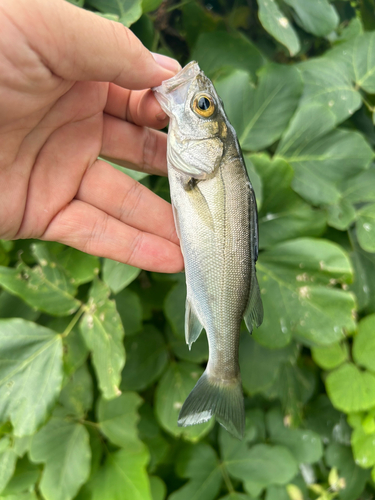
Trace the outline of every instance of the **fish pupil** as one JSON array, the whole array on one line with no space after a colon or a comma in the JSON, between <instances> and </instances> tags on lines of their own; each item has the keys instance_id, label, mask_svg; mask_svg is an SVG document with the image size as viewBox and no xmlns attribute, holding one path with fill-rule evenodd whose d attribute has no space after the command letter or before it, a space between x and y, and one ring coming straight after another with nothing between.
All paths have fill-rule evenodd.
<instances>
[{"instance_id":1,"label":"fish pupil","mask_svg":"<svg viewBox=\"0 0 375 500\"><path fill-rule=\"evenodd\" d=\"M205 97L201 97L198 102L198 108L201 110L208 110L210 106L210 100Z\"/></svg>"}]
</instances>

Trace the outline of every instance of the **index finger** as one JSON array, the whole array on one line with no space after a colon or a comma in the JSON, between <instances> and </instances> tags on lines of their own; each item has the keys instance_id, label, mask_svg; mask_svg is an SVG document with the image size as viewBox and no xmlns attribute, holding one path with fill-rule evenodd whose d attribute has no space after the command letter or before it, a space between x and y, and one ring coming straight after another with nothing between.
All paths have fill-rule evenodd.
<instances>
[{"instance_id":1,"label":"index finger","mask_svg":"<svg viewBox=\"0 0 375 500\"><path fill-rule=\"evenodd\" d=\"M31 10L29 0L4 0L2 7L15 24L25 34L29 44L48 68L55 74L67 80L89 80L111 82L129 89L143 89L159 85L162 81L172 77L180 68L178 62L173 59L157 54L153 56L130 30L120 23L107 20L62 0L34 0Z\"/></svg>"}]
</instances>

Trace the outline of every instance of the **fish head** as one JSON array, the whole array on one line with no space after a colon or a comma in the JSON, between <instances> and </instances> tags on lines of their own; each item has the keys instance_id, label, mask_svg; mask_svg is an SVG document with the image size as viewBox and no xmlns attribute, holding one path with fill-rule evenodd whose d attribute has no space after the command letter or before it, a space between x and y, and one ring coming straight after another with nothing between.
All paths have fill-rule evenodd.
<instances>
[{"instance_id":1,"label":"fish head","mask_svg":"<svg viewBox=\"0 0 375 500\"><path fill-rule=\"evenodd\" d=\"M223 157L225 144L230 126L224 111L222 103L210 79L206 77L197 63L193 61L186 66L172 78L163 82L159 87L153 88L154 94L163 110L170 116L168 148L168 162L170 166L191 177L198 179L204 179L213 174Z\"/></svg>"}]
</instances>

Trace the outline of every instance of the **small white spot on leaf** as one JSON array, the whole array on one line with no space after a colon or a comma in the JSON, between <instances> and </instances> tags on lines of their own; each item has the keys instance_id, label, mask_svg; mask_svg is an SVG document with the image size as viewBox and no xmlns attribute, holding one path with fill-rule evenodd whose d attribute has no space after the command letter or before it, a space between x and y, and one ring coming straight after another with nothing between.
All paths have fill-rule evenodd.
<instances>
[{"instance_id":1,"label":"small white spot on leaf","mask_svg":"<svg viewBox=\"0 0 375 500\"><path fill-rule=\"evenodd\" d=\"M287 18L286 17L282 17L278 19L279 24L284 28L287 28L289 26L289 22Z\"/></svg>"}]
</instances>

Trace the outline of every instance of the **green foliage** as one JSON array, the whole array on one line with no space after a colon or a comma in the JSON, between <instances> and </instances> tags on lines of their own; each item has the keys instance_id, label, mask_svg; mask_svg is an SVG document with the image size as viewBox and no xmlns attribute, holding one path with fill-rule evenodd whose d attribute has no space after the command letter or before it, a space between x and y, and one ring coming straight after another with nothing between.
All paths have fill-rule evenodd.
<instances>
[{"instance_id":1,"label":"green foliage","mask_svg":"<svg viewBox=\"0 0 375 500\"><path fill-rule=\"evenodd\" d=\"M259 206L260 250L257 271L265 311L264 324L250 336L242 332L239 355L245 399L246 429L244 441L237 441L212 421L185 429L177 426L178 411L204 369L209 353L204 332L189 351L185 342L184 321L186 290L184 274L161 275L85 254L59 244L33 241L0 242L0 500L333 500L367 500L375 495L375 182L373 118L375 114L375 28L374 1L286 0L211 0L70 0L72 3L130 27L149 49L178 58L182 65L194 58L214 82L237 133ZM168 182L112 165L169 200Z\"/></svg>"}]
</instances>

